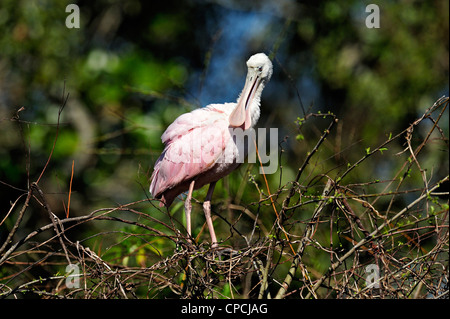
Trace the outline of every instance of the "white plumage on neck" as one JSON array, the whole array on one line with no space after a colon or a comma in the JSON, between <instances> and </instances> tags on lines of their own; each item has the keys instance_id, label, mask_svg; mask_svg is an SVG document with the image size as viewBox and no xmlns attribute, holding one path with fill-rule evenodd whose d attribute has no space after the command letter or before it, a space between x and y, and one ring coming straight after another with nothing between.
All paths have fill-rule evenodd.
<instances>
[{"instance_id":1,"label":"white plumage on neck","mask_svg":"<svg viewBox=\"0 0 450 319\"><path fill-rule=\"evenodd\" d=\"M246 130L254 126L259 118L260 111L259 110L259 104L263 88L272 75L272 63L266 55L262 53L259 53L254 55L247 61L248 71L244 87L237 101L236 106L230 115L229 120L231 127L241 127Z\"/></svg>"}]
</instances>

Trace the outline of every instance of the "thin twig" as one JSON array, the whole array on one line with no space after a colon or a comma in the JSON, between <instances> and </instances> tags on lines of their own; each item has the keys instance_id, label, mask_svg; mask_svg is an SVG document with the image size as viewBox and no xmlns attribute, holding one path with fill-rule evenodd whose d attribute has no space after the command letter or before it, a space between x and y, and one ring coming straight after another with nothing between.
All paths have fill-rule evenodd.
<instances>
[{"instance_id":1,"label":"thin twig","mask_svg":"<svg viewBox=\"0 0 450 319\"><path fill-rule=\"evenodd\" d=\"M381 232L386 226L400 218L419 202L427 198L428 193L424 193L394 216L388 220L383 223L376 229L366 237L361 240L356 244L346 253L341 257L333 264L330 267L326 273L317 281L312 290L315 291L320 287L325 279L334 271L349 257L360 247L370 241L372 241L379 237ZM438 188L440 184L450 180L448 175L441 180L430 189L430 193L431 192ZM305 297L310 299L310 293Z\"/></svg>"}]
</instances>

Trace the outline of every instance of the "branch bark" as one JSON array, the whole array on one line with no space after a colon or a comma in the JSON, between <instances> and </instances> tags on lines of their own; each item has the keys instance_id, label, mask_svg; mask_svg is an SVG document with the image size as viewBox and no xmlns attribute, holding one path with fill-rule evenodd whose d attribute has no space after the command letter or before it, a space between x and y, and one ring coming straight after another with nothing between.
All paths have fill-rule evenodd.
<instances>
[{"instance_id":1,"label":"branch bark","mask_svg":"<svg viewBox=\"0 0 450 319\"><path fill-rule=\"evenodd\" d=\"M324 198L319 204L314 212L310 222L307 225L303 236L298 247L297 252L294 258L288 273L284 280L284 281L277 294L274 299L279 299L283 298L292 281L295 276L295 273L300 264L306 245L307 241L309 241L314 233L314 226L320 214L323 210L327 204L326 198L330 193L332 189L332 181L329 179L322 193L322 195ZM314 290L309 292L315 295Z\"/></svg>"},{"instance_id":2,"label":"branch bark","mask_svg":"<svg viewBox=\"0 0 450 319\"><path fill-rule=\"evenodd\" d=\"M360 247L368 242L378 238L378 237L382 236L381 232L386 226L395 221L401 217L413 207L421 201L427 198L431 192L432 192L440 186L440 184L449 180L448 174L446 177L441 180L427 192L423 194L411 203L390 219L387 220L370 234L361 240L356 244L345 254L334 263L330 267L326 273L319 279L313 287L311 292L306 296L307 299L311 298L311 294L316 291L327 278L349 257Z\"/></svg>"}]
</instances>

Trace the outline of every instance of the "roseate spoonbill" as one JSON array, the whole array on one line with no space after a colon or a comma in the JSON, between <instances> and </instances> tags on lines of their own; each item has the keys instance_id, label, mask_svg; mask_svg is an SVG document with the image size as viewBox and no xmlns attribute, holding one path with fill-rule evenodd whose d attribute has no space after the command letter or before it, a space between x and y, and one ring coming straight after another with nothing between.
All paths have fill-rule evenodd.
<instances>
[{"instance_id":1,"label":"roseate spoonbill","mask_svg":"<svg viewBox=\"0 0 450 319\"><path fill-rule=\"evenodd\" d=\"M246 148L236 144L243 142L234 136L234 130L242 132L251 129L258 121L260 114L260 98L264 87L272 75L272 64L269 58L263 53L259 53L250 57L247 62L248 72L243 90L236 103L212 104L206 106L181 115L168 127L161 137L162 141L165 145L164 150L156 162L151 179L150 192L154 198L161 199L160 208L164 205L168 208L177 196L182 193L188 191L185 201L186 226L189 236L191 236L191 201L193 190L200 188L207 184L210 185L203 205L203 209L214 249L218 244L211 217L211 200L216 182L236 169L240 164L237 158L244 158L247 154ZM245 154L241 153L243 148Z\"/></svg>"}]
</instances>

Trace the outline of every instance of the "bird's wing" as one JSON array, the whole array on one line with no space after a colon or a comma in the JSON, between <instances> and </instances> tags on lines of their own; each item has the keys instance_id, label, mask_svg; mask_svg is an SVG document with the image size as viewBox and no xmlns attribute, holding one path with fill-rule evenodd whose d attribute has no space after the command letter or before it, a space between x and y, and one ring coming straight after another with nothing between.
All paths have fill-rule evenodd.
<instances>
[{"instance_id":1,"label":"bird's wing","mask_svg":"<svg viewBox=\"0 0 450 319\"><path fill-rule=\"evenodd\" d=\"M164 150L160 157L155 164L155 169L152 176L152 182L150 188L152 195L156 197L166 190L174 187L179 184L192 179L206 171L214 164L224 151L230 137L228 126L228 115L215 109L202 108L182 115L175 120L162 135L162 140L165 144Z\"/></svg>"}]
</instances>

